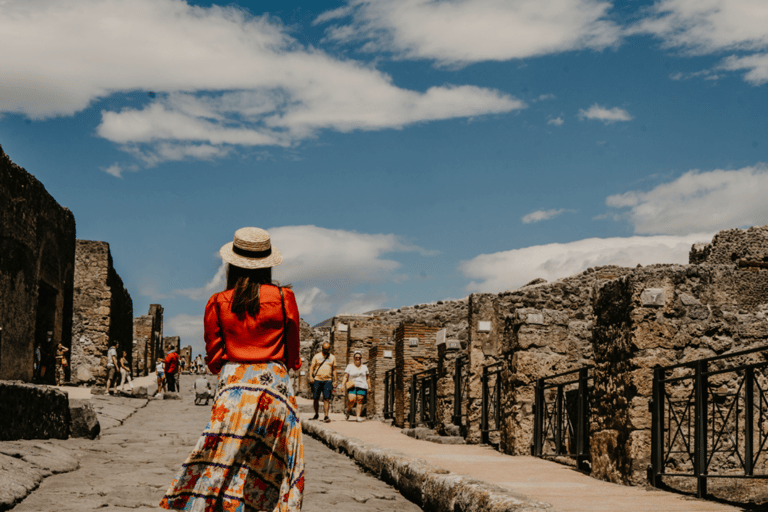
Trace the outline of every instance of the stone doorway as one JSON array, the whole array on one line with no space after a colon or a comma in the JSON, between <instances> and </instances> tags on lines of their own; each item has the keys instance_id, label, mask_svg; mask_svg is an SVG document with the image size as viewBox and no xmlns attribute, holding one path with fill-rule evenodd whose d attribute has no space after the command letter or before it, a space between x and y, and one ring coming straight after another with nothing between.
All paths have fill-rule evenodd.
<instances>
[{"instance_id":1,"label":"stone doorway","mask_svg":"<svg viewBox=\"0 0 768 512\"><path fill-rule=\"evenodd\" d=\"M56 322L56 314L58 294L58 290L41 280L38 286L38 298L36 312L35 337L35 350L34 359L38 367L35 372L36 381L45 384L55 384L55 361L56 343L54 333Z\"/></svg>"}]
</instances>

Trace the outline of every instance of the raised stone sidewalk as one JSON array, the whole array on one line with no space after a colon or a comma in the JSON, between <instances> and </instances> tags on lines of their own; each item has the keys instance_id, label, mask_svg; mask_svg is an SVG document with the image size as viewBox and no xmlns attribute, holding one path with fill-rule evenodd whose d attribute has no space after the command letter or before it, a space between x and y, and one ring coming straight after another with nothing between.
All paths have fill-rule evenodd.
<instances>
[{"instance_id":1,"label":"raised stone sidewalk","mask_svg":"<svg viewBox=\"0 0 768 512\"><path fill-rule=\"evenodd\" d=\"M43 479L51 475L73 471L79 468L79 459L75 451L64 447L61 440L34 439L30 440L6 441L0 442L0 511L11 509L39 486ZM101 395L92 396L87 388L75 388L59 387L68 394L71 402L86 400L90 403L97 416L102 433L120 425L137 411L148 403L148 399ZM145 385L142 381L135 385Z\"/></svg>"},{"instance_id":2,"label":"raised stone sidewalk","mask_svg":"<svg viewBox=\"0 0 768 512\"><path fill-rule=\"evenodd\" d=\"M508 456L484 445L439 444L406 436L399 429L378 421L353 422L345 420L342 414L331 414L332 423L310 420L309 400L299 399L304 433L319 439L332 448L353 458L364 468L395 487L425 510L444 512L473 512L478 511L509 512L617 512L735 512L743 509L655 489L618 485L592 478L567 466L528 456Z\"/></svg>"}]
</instances>

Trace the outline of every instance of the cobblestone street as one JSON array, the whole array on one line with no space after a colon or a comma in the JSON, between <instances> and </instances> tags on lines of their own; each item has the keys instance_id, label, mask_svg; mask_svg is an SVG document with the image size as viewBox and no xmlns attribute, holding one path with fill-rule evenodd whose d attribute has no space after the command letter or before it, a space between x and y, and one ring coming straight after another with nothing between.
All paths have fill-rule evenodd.
<instances>
[{"instance_id":1,"label":"cobblestone street","mask_svg":"<svg viewBox=\"0 0 768 512\"><path fill-rule=\"evenodd\" d=\"M79 458L81 466L77 470L47 477L40 487L14 508L14 512L117 510L162 510L157 506L177 470L196 442L209 417L210 407L193 405L193 396L190 391L192 378L185 375L182 381L182 400L151 400L119 426L107 429L98 440L72 439L65 441L40 441L35 443L45 446L53 445L65 449ZM303 511L319 511L331 508L335 511L416 511L420 508L407 501L396 490L365 473L346 456L334 452L318 441L305 436L306 484Z\"/></svg>"}]
</instances>

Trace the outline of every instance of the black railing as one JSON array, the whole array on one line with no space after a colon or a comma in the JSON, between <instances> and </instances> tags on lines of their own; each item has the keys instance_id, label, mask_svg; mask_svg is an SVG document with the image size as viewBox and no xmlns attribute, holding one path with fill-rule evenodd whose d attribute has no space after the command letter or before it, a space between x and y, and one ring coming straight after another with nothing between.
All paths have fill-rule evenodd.
<instances>
[{"instance_id":1,"label":"black railing","mask_svg":"<svg viewBox=\"0 0 768 512\"><path fill-rule=\"evenodd\" d=\"M465 425L465 417L463 405L468 396L469 375L468 356L459 356L455 361L454 384L454 395L453 404L454 408L452 420L453 424L459 426Z\"/></svg>"},{"instance_id":2,"label":"black railing","mask_svg":"<svg viewBox=\"0 0 768 512\"><path fill-rule=\"evenodd\" d=\"M750 355L765 359L768 355L768 346L654 369L652 412L652 485L659 487L662 483L662 477L693 477L697 479L697 497L707 496L707 478L733 478L766 479L768 474L754 471L768 464L768 380L768 362L751 362L735 359Z\"/></svg>"},{"instance_id":3,"label":"black railing","mask_svg":"<svg viewBox=\"0 0 768 512\"><path fill-rule=\"evenodd\" d=\"M576 459L578 466L583 468L585 461L589 459L589 399L591 392L589 371L593 366L586 366L581 368L537 379L535 390L534 425L532 454L539 457L554 456L568 456Z\"/></svg>"},{"instance_id":4,"label":"black railing","mask_svg":"<svg viewBox=\"0 0 768 512\"><path fill-rule=\"evenodd\" d=\"M394 417L395 401L395 369L392 369L385 372L384 379L384 398L383 415L385 419L390 419Z\"/></svg>"},{"instance_id":5,"label":"black railing","mask_svg":"<svg viewBox=\"0 0 768 512\"><path fill-rule=\"evenodd\" d=\"M482 442L486 443L490 442L489 433L500 430L501 424L501 373L503 370L503 362L497 362L483 367L483 371L481 379L482 389L481 416L481 432Z\"/></svg>"},{"instance_id":6,"label":"black railing","mask_svg":"<svg viewBox=\"0 0 768 512\"><path fill-rule=\"evenodd\" d=\"M420 425L425 425L433 428L435 424L437 373L437 368L434 368L411 375L409 427Z\"/></svg>"}]
</instances>

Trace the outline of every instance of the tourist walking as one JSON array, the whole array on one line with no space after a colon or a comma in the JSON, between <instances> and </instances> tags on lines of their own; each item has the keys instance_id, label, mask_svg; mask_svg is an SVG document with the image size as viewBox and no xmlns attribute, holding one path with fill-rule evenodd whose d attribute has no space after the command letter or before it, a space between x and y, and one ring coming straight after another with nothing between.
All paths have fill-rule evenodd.
<instances>
[{"instance_id":1,"label":"tourist walking","mask_svg":"<svg viewBox=\"0 0 768 512\"><path fill-rule=\"evenodd\" d=\"M282 262L282 255L271 243L268 232L257 228L242 228L235 233L234 240L221 248L220 254L228 265L226 290L212 296L205 309L204 326L208 369L218 377L211 419L192 453L186 460L160 504L162 508L192 511L248 511L291 512L300 510L304 486L304 462L302 436L296 402L288 372L302 367L299 352L299 314L293 291L272 283L271 268Z\"/></svg>"},{"instance_id":2,"label":"tourist walking","mask_svg":"<svg viewBox=\"0 0 768 512\"><path fill-rule=\"evenodd\" d=\"M114 342L110 342L110 344L107 355L107 368L106 391L107 394L112 394L111 387L115 389L117 388L117 374L118 364L116 347Z\"/></svg>"},{"instance_id":3,"label":"tourist walking","mask_svg":"<svg viewBox=\"0 0 768 512\"><path fill-rule=\"evenodd\" d=\"M171 348L167 353L165 360L165 378L167 385L168 392L179 392L177 376L179 368L179 357L174 348Z\"/></svg>"},{"instance_id":4,"label":"tourist walking","mask_svg":"<svg viewBox=\"0 0 768 512\"><path fill-rule=\"evenodd\" d=\"M345 370L344 378L342 384L342 388L347 390L346 420L351 416L352 407L356 404L356 422L364 421L361 416L363 400L370 388L370 377L367 365L362 364L362 353L355 350L352 364L348 364Z\"/></svg>"},{"instance_id":5,"label":"tourist walking","mask_svg":"<svg viewBox=\"0 0 768 512\"><path fill-rule=\"evenodd\" d=\"M119 360L121 377L120 390L124 391L124 387L126 380L129 385L129 389L132 391L134 387L132 382L130 364L127 358L127 352L123 351L121 359Z\"/></svg>"},{"instance_id":6,"label":"tourist walking","mask_svg":"<svg viewBox=\"0 0 768 512\"><path fill-rule=\"evenodd\" d=\"M336 383L336 357L330 353L331 345L326 341L321 348L321 353L316 354L313 358L310 365L308 381L313 387L313 403L315 415L312 419L317 420L319 417L319 402L320 396L322 393L324 405L324 422L330 422L329 414L331 394Z\"/></svg>"},{"instance_id":7,"label":"tourist walking","mask_svg":"<svg viewBox=\"0 0 768 512\"><path fill-rule=\"evenodd\" d=\"M156 362L156 373L158 388L155 396L160 396L165 389L165 364L163 358L158 358Z\"/></svg>"}]
</instances>

